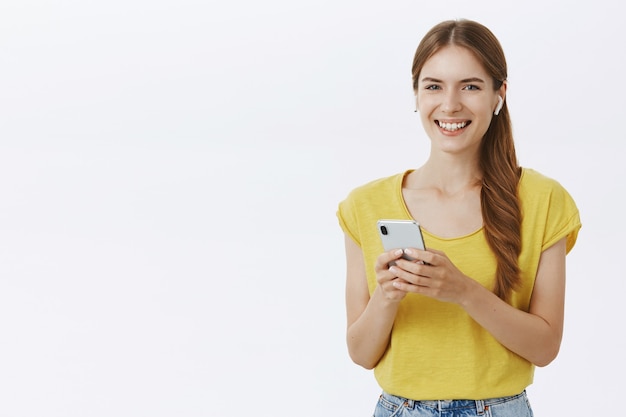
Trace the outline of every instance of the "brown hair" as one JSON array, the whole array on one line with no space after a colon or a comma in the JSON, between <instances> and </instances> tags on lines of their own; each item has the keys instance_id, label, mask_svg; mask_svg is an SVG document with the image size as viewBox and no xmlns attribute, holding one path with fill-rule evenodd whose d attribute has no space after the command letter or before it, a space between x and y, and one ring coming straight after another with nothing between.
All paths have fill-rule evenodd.
<instances>
[{"instance_id":1,"label":"brown hair","mask_svg":"<svg viewBox=\"0 0 626 417\"><path fill-rule=\"evenodd\" d=\"M499 115L493 117L490 125L482 140L480 151L480 167L483 173L481 193L482 215L486 239L497 260L495 294L507 302L512 292L519 287L521 279L518 261L521 250L521 211L517 193L517 189L522 170L518 165L513 139L511 121L505 100ZM468 20L454 20L440 23L431 29L421 41L415 54L412 68L413 86L417 91L419 75L426 61L441 48L450 45L454 45L466 48L473 53L492 77L494 90L498 90L507 79L507 66L503 50L498 40L488 28L476 22Z\"/></svg>"}]
</instances>

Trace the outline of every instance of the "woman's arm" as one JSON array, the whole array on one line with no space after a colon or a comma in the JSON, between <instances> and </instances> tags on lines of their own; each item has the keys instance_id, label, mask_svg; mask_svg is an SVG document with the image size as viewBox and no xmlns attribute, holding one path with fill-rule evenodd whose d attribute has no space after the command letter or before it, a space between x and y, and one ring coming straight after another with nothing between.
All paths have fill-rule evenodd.
<instances>
[{"instance_id":1,"label":"woman's arm","mask_svg":"<svg viewBox=\"0 0 626 417\"><path fill-rule=\"evenodd\" d=\"M528 313L514 308L472 279L462 274L442 252L413 250L412 255L431 264L424 265L400 261L390 269L405 281L396 280L393 285L397 288L426 295L444 301L454 302L462 306L471 317L494 336L504 346L538 366L546 366L557 356L562 339L564 314L565 276L565 259L566 251L565 238L542 252Z\"/></svg>"},{"instance_id":2,"label":"woman's arm","mask_svg":"<svg viewBox=\"0 0 626 417\"><path fill-rule=\"evenodd\" d=\"M367 369L375 367L387 348L399 303L407 293L392 286L392 282L396 277L391 274L387 266L390 261L398 259L402 255L402 251L384 253L378 258L376 266L378 285L370 298L367 282L363 255L361 249L350 237L346 236L345 241L347 268L346 293L347 323L347 343L350 356L353 361Z\"/></svg>"}]
</instances>

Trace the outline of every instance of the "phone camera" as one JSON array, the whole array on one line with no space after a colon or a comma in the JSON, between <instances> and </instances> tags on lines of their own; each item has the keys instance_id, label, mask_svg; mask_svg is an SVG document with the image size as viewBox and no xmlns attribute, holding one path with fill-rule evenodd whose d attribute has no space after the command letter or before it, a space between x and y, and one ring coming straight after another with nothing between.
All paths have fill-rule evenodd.
<instances>
[{"instance_id":1,"label":"phone camera","mask_svg":"<svg viewBox=\"0 0 626 417\"><path fill-rule=\"evenodd\" d=\"M383 235L387 235L388 233L386 226L382 225L380 228L381 232Z\"/></svg>"}]
</instances>

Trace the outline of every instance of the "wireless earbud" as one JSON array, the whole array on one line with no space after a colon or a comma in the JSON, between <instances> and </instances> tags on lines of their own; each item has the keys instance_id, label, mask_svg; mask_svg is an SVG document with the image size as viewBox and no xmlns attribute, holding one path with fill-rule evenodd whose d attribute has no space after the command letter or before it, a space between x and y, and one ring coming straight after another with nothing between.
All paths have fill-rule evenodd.
<instances>
[{"instance_id":1,"label":"wireless earbud","mask_svg":"<svg viewBox=\"0 0 626 417\"><path fill-rule=\"evenodd\" d=\"M496 115L497 116L501 110L503 106L504 101L502 97L500 96L498 96L498 105L497 105L495 110L494 111L494 115Z\"/></svg>"}]
</instances>

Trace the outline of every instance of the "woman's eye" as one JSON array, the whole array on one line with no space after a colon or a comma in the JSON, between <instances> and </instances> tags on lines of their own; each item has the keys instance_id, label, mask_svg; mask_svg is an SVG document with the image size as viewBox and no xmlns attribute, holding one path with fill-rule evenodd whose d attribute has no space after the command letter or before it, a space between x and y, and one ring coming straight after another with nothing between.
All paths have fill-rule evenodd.
<instances>
[{"instance_id":1,"label":"woman's eye","mask_svg":"<svg viewBox=\"0 0 626 417\"><path fill-rule=\"evenodd\" d=\"M440 86L436 85L428 85L424 88L427 90L436 90L440 89Z\"/></svg>"},{"instance_id":2,"label":"woman's eye","mask_svg":"<svg viewBox=\"0 0 626 417\"><path fill-rule=\"evenodd\" d=\"M474 85L467 85L463 88L466 90L480 90L480 88L478 86Z\"/></svg>"}]
</instances>

